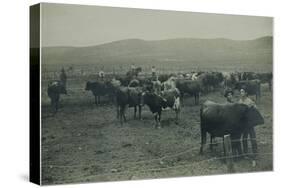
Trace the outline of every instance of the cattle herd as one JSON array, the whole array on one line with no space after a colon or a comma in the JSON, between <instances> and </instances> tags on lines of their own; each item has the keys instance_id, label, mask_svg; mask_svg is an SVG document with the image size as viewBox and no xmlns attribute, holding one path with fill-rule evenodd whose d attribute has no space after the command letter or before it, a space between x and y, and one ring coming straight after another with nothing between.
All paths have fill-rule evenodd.
<instances>
[{"instance_id":1,"label":"cattle herd","mask_svg":"<svg viewBox=\"0 0 281 188\"><path fill-rule=\"evenodd\" d=\"M194 105L200 105L200 96L214 91L223 91L231 89L233 91L244 88L250 96L255 96L256 103L259 103L261 99L261 84L267 84L270 91L272 91L272 73L238 72L198 72L174 74L163 74L147 76L142 75L141 68L131 71L124 75L115 75L102 78L98 78L95 80L88 80L85 84L85 90L92 92L95 99L95 105L98 107L101 103L100 97L105 97L116 106L116 115L119 120L121 125L127 120L126 115L126 111L127 107L134 107L134 118L142 120L142 107L147 105L152 113L155 120L154 128L161 128L161 115L163 110L173 110L175 113L175 123L177 124L180 120L180 112L184 104L183 100L187 97L194 97ZM257 109L243 104L233 103L218 104L212 101L206 101L201 103L200 113L201 127L201 147L200 151L202 154L206 143L206 133L210 134L211 138L222 137L227 134L230 134L232 141L232 151L241 154L241 148L240 137L244 130L251 126L253 127L264 123L263 118ZM52 110L56 115L59 105L60 94L67 94L67 87L62 86L59 81L49 83L47 92L51 102Z\"/></svg>"}]
</instances>

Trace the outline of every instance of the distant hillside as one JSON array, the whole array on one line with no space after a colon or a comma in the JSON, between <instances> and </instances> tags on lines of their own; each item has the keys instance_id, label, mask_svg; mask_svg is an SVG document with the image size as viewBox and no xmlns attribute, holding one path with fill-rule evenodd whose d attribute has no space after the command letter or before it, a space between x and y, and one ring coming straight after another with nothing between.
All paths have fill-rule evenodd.
<instances>
[{"instance_id":1,"label":"distant hillside","mask_svg":"<svg viewBox=\"0 0 281 188\"><path fill-rule=\"evenodd\" d=\"M250 67L254 65L262 67L271 67L272 61L272 52L273 38L268 36L252 40L246 40L242 41L225 39L221 38L215 39L201 39L183 38L163 40L148 41L137 39L130 39L113 42L95 46L81 47L47 47L43 48L42 60L44 64L99 64L110 65L114 64L121 65L125 65L133 63L144 66L150 66L153 64L164 66L183 66L185 65L201 67L212 67L227 66Z\"/></svg>"}]
</instances>

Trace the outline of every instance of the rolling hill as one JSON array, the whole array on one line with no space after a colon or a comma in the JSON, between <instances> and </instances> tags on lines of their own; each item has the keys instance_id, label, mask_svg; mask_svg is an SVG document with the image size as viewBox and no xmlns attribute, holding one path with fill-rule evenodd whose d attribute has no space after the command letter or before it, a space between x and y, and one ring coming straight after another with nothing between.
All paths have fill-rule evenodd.
<instances>
[{"instance_id":1,"label":"rolling hill","mask_svg":"<svg viewBox=\"0 0 281 188\"><path fill-rule=\"evenodd\" d=\"M253 65L260 68L271 69L273 59L272 55L273 49L273 38L269 36L264 37L253 40L233 40L221 38L211 39L201 39L183 38L149 41L137 39L131 39L116 41L109 43L94 46L80 47L44 47L42 50L42 59L44 64L71 64L75 65L88 64L119 65L127 65L133 63L144 66L151 66L152 64L164 66L180 66L213 67L228 66L235 67L247 67L251 68Z\"/></svg>"}]
</instances>

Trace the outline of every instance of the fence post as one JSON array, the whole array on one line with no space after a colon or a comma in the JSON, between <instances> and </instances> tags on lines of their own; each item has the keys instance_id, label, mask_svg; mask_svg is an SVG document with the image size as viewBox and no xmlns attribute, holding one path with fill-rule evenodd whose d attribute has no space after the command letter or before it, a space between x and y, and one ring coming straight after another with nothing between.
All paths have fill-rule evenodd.
<instances>
[{"instance_id":1,"label":"fence post","mask_svg":"<svg viewBox=\"0 0 281 188\"><path fill-rule=\"evenodd\" d=\"M228 172L232 173L235 172L233 162L232 152L231 139L229 133L228 135L224 135L224 149L225 153L226 161Z\"/></svg>"}]
</instances>

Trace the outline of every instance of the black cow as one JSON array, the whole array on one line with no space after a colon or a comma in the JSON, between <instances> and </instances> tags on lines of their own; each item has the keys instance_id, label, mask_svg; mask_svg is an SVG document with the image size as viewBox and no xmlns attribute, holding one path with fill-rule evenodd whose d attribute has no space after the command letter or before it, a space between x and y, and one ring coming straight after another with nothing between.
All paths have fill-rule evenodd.
<instances>
[{"instance_id":1,"label":"black cow","mask_svg":"<svg viewBox=\"0 0 281 188\"><path fill-rule=\"evenodd\" d=\"M176 124L178 124L180 108L180 91L179 93L178 89L171 89L162 92L161 96L157 94L154 92L146 92L143 94L143 98L142 103L148 105L148 106L150 110L154 115L154 116L156 123L155 128L161 128L161 114L163 109L169 107L176 111Z\"/></svg>"},{"instance_id":2,"label":"black cow","mask_svg":"<svg viewBox=\"0 0 281 188\"><path fill-rule=\"evenodd\" d=\"M141 88L135 87L137 88L131 87L118 86L116 87L115 88L116 99L117 113L117 117L120 121L121 125L123 124L123 121L126 121L125 111L127 106L130 107L134 107L134 119L136 119L137 108L138 106L139 115L139 119L141 119L141 96L142 92Z\"/></svg>"},{"instance_id":3,"label":"black cow","mask_svg":"<svg viewBox=\"0 0 281 188\"><path fill-rule=\"evenodd\" d=\"M168 80L171 76L171 74L162 74L158 76L158 80L163 83L164 82Z\"/></svg>"},{"instance_id":4,"label":"black cow","mask_svg":"<svg viewBox=\"0 0 281 188\"><path fill-rule=\"evenodd\" d=\"M241 72L240 75L240 81L247 80L253 80L258 78L257 73L253 72Z\"/></svg>"},{"instance_id":5,"label":"black cow","mask_svg":"<svg viewBox=\"0 0 281 188\"><path fill-rule=\"evenodd\" d=\"M59 100L60 98L60 94L67 94L67 92L65 86L59 81L55 81L48 84L48 86L47 93L49 97L51 100L51 105L54 111L54 113L56 113L58 109Z\"/></svg>"},{"instance_id":6,"label":"black cow","mask_svg":"<svg viewBox=\"0 0 281 188\"><path fill-rule=\"evenodd\" d=\"M230 134L232 142L233 153L235 154L236 150L240 155L242 152L241 147L241 143L240 139L243 132L248 129L257 125L264 123L264 119L256 108L248 106L244 104L234 103L219 104L211 101L207 101L202 104L200 111L201 129L201 144L200 153L203 154L203 149L206 143L207 131L211 136L211 138L218 137L222 137L225 135Z\"/></svg>"},{"instance_id":7,"label":"black cow","mask_svg":"<svg viewBox=\"0 0 281 188\"><path fill-rule=\"evenodd\" d=\"M181 80L177 80L176 85L176 86L179 90L181 95L182 100L183 100L184 94L188 94L194 97L195 105L199 104L199 99L200 93L202 90L201 86L201 82L197 80L187 80L183 79Z\"/></svg>"},{"instance_id":8,"label":"black cow","mask_svg":"<svg viewBox=\"0 0 281 188\"><path fill-rule=\"evenodd\" d=\"M132 70L129 70L126 74L126 75L130 80L134 78L134 77L138 77L139 73L143 70L142 69L141 67L138 67Z\"/></svg>"},{"instance_id":9,"label":"black cow","mask_svg":"<svg viewBox=\"0 0 281 188\"><path fill-rule=\"evenodd\" d=\"M261 73L257 74L257 78L262 82L260 83L267 83L269 87L269 90L272 91L272 82L273 76L272 72L268 73Z\"/></svg>"},{"instance_id":10,"label":"black cow","mask_svg":"<svg viewBox=\"0 0 281 188\"><path fill-rule=\"evenodd\" d=\"M95 104L98 105L100 104L100 97L106 95L113 96L114 91L112 86L111 86L110 82L106 81L107 82L99 81L95 81L91 82L89 80L86 84L85 90L90 91L91 91L95 98Z\"/></svg>"},{"instance_id":11,"label":"black cow","mask_svg":"<svg viewBox=\"0 0 281 188\"><path fill-rule=\"evenodd\" d=\"M117 75L119 76L115 76L115 79L120 81L120 84L123 86L128 86L130 81L130 80L127 76L123 75Z\"/></svg>"},{"instance_id":12,"label":"black cow","mask_svg":"<svg viewBox=\"0 0 281 188\"><path fill-rule=\"evenodd\" d=\"M236 83L235 88L239 90L243 88L248 94L249 95L255 95L256 97L256 102L260 102L261 92L261 84L260 80L256 79L257 80L252 80L240 81Z\"/></svg>"},{"instance_id":13,"label":"black cow","mask_svg":"<svg viewBox=\"0 0 281 188\"><path fill-rule=\"evenodd\" d=\"M224 80L223 74L220 72L207 72L202 74L198 77L202 80L202 83L206 91L208 92L215 89L215 88L219 87L219 86Z\"/></svg>"}]
</instances>

